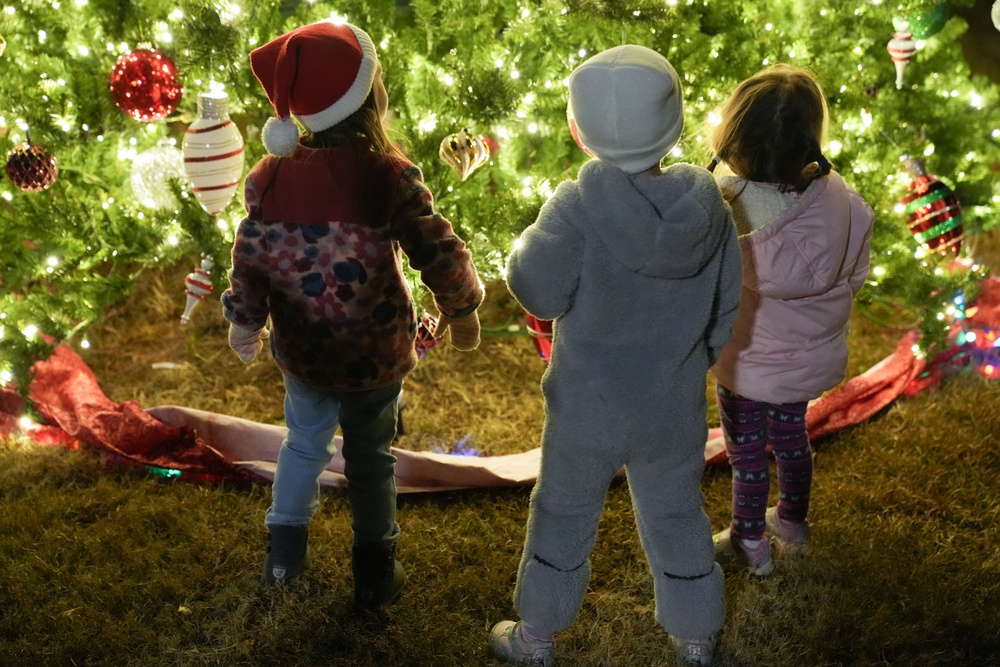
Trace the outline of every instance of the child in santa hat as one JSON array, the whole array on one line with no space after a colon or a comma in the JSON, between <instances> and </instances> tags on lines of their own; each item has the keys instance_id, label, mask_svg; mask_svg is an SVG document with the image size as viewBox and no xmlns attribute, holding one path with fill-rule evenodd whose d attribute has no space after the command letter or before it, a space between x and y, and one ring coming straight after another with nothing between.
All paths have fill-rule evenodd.
<instances>
[{"instance_id":1,"label":"child in santa hat","mask_svg":"<svg viewBox=\"0 0 1000 667\"><path fill-rule=\"evenodd\" d=\"M353 532L352 564L356 604L373 608L396 600L406 578L395 556L398 533L392 442L396 433L401 382L417 361L414 342L419 318L403 272L402 253L432 294L440 314L435 336L450 330L452 345L461 350L475 350L479 342L478 308L484 291L466 246L446 219L436 213L419 169L404 158L387 136L385 122L388 100L376 51L370 36L354 25L325 21L300 27L250 52L251 67L278 115L265 124L261 138L269 153L250 170L245 183L246 217L239 223L233 247L229 286L222 298L225 318L230 322L230 346L249 364L269 334L271 355L284 377L287 435L281 446L265 523L269 534L263 574L264 583L288 583L300 575L306 560L308 527L319 502L318 478L335 453L334 434L340 426ZM306 130L300 134L292 115Z\"/></svg>"}]
</instances>

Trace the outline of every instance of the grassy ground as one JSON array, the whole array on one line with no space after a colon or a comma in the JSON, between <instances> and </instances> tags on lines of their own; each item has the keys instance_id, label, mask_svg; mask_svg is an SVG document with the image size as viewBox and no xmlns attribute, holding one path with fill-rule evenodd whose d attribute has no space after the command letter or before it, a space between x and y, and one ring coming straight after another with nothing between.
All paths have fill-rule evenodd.
<instances>
[{"instance_id":1,"label":"grassy ground","mask_svg":"<svg viewBox=\"0 0 1000 667\"><path fill-rule=\"evenodd\" d=\"M350 612L349 519L344 494L328 490L312 530L312 570L291 590L265 589L258 582L269 487L204 486L155 480L133 470L113 468L90 454L14 441L0 446L0 665L439 666L491 665L485 640L491 623L512 617L511 596L528 507L528 488L400 497L401 557L411 577L402 600L382 617L357 617ZM738 573L727 577L727 623L718 649L718 666L921 665L1000 665L1000 520L999 383L964 374L933 390L895 405L880 418L817 443L813 513L814 549L807 561L781 562L771 579L755 582ZM109 396L145 406L178 403L274 423L281 420L280 380L267 360L243 367L225 347L225 326L214 303L196 312L195 321L178 334L183 267L144 277L142 289L90 335L94 346L86 356ZM406 383L406 448L427 449L467 437L487 455L534 448L543 414L536 384L544 367L527 338L506 332L512 304L495 288L483 320L493 331L476 354L460 354L447 347L432 350ZM558 639L560 665L596 666L677 664L653 617L651 580L638 542L627 487L619 482L610 490L593 559L593 576L581 615ZM858 374L892 351L901 334L855 317L850 375ZM706 508L717 530L727 522L730 487L728 468L714 467L705 475Z\"/></svg>"}]
</instances>

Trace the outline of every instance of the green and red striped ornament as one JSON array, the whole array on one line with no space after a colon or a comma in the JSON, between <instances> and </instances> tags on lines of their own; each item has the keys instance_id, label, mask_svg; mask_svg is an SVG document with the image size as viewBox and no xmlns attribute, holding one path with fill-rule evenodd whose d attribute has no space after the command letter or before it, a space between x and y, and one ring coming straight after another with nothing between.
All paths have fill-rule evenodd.
<instances>
[{"instance_id":1,"label":"green and red striped ornament","mask_svg":"<svg viewBox=\"0 0 1000 667\"><path fill-rule=\"evenodd\" d=\"M198 94L198 117L186 130L182 146L185 172L192 185L192 190L202 207L211 215L216 215L226 208L239 185L244 165L244 143L241 133L228 116L228 95L220 90Z\"/></svg>"},{"instance_id":2,"label":"green and red striped ornament","mask_svg":"<svg viewBox=\"0 0 1000 667\"><path fill-rule=\"evenodd\" d=\"M963 235L962 216L960 205L953 191L933 174L928 173L923 160L910 156L905 156L904 163L907 171L913 179L908 186L908 192L901 200L908 219L908 226L916 241L927 249L943 254L950 252L959 255Z\"/></svg>"}]
</instances>

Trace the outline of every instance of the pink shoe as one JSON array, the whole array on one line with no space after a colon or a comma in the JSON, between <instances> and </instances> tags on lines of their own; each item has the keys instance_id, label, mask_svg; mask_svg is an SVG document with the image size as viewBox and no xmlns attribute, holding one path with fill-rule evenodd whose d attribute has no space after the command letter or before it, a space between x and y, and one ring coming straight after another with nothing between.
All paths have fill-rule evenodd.
<instances>
[{"instance_id":1,"label":"pink shoe","mask_svg":"<svg viewBox=\"0 0 1000 667\"><path fill-rule=\"evenodd\" d=\"M731 534L731 528L727 528L713 536L716 561L725 569L734 565L746 567L754 577L765 577L773 571L773 565L770 552L770 541L766 539L748 541Z\"/></svg>"},{"instance_id":2,"label":"pink shoe","mask_svg":"<svg viewBox=\"0 0 1000 667\"><path fill-rule=\"evenodd\" d=\"M772 507L767 510L765 517L767 533L773 536L773 542L778 552L784 557L802 556L806 554L810 537L810 525L808 520L800 522L787 521L781 518L777 511L777 507Z\"/></svg>"}]
</instances>

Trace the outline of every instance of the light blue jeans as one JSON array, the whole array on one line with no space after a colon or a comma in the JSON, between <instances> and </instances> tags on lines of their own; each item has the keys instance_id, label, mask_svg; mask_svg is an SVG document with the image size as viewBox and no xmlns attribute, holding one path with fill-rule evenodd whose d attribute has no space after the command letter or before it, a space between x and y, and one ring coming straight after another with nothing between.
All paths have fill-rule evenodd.
<instances>
[{"instance_id":1,"label":"light blue jeans","mask_svg":"<svg viewBox=\"0 0 1000 667\"><path fill-rule=\"evenodd\" d=\"M400 529L396 520L396 491L394 475L395 456L390 451L396 432L401 383L369 391L339 392L321 391L284 376L286 392L284 406L287 435L281 446L272 491L272 502L265 516L265 524L304 526L309 524L319 504L319 476L336 453L334 437L338 427L342 430L344 459L355 544L390 546L395 543Z\"/></svg>"}]
</instances>

